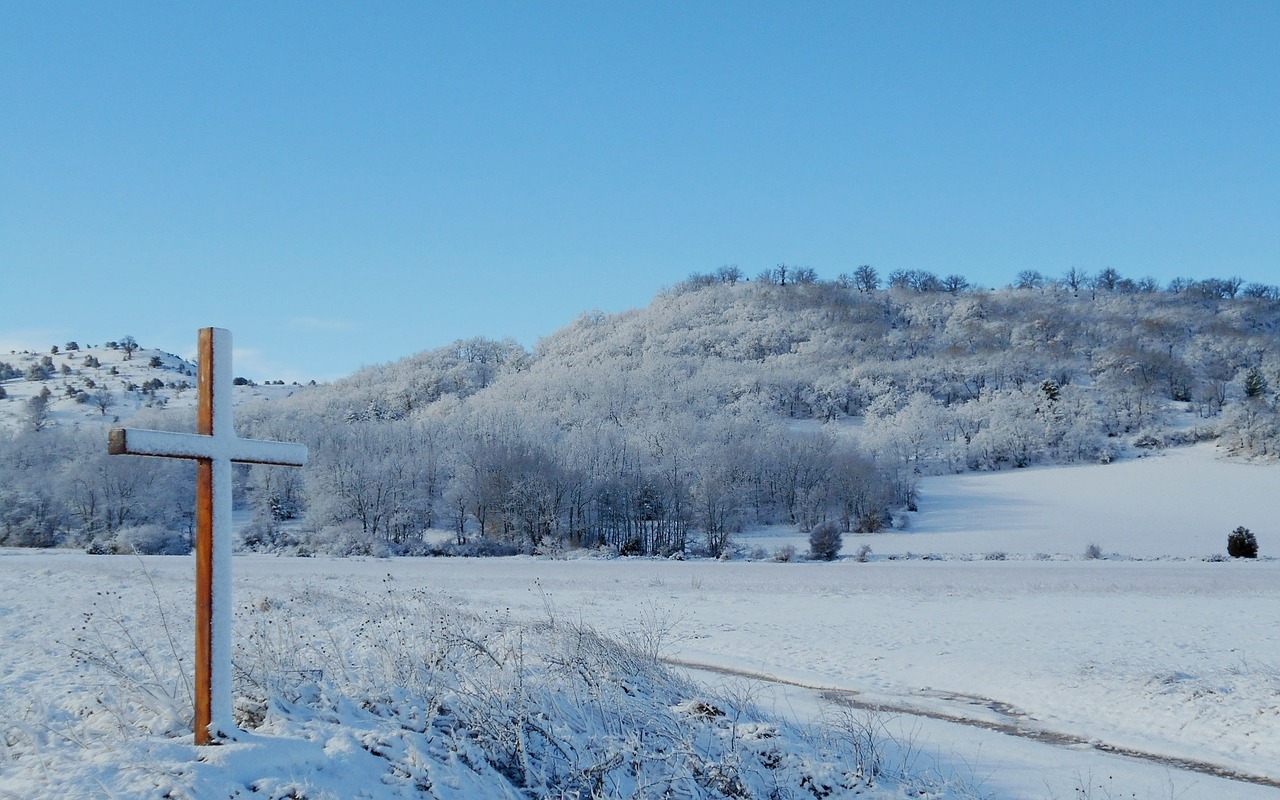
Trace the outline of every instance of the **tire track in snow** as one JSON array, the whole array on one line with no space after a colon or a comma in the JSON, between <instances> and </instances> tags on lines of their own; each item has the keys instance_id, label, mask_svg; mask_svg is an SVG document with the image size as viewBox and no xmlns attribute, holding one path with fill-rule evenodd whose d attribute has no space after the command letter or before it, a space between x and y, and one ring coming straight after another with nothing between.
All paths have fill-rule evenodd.
<instances>
[{"instance_id":1,"label":"tire track in snow","mask_svg":"<svg viewBox=\"0 0 1280 800\"><path fill-rule=\"evenodd\" d=\"M982 707L998 715L1000 720L980 719L943 711L926 709L904 704L863 699L860 691L816 685L778 677L771 674L664 657L663 662L672 666L716 674L752 679L814 691L827 701L850 708L917 716L977 728L1060 747L1077 749L1084 748L1224 779L1276 788L1280 788L1280 780L1238 771L1215 763L1186 758L1163 755L1027 725L1027 717L1009 704L988 698L952 693L929 693L921 696L961 702Z\"/></svg>"}]
</instances>

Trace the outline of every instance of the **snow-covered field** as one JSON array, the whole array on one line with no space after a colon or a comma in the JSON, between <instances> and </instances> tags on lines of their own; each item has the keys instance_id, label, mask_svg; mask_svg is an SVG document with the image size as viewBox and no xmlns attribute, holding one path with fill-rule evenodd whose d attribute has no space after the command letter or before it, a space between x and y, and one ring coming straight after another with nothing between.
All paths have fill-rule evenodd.
<instances>
[{"instance_id":1,"label":"snow-covered field","mask_svg":"<svg viewBox=\"0 0 1280 800\"><path fill-rule=\"evenodd\" d=\"M780 719L863 720L886 740L885 759L926 777L935 796L1032 797L1280 798L1280 562L1274 559L1266 483L1280 477L1274 467L1222 464L1201 449L1109 466L952 477L924 481L921 511L909 531L873 537L870 562L798 563L519 558L346 560L238 556L235 566L241 666L254 676L278 670L297 694L318 691L312 677L334 670L333 648L356 642L366 627L417 601L463 613L483 630L533 631L523 623L590 624L686 664L707 693L749 698ZM128 657L133 645L116 641L123 665L83 664L70 657L73 647L102 655L102 645L77 643L78 636L129 632L155 659L170 654L169 633L185 654L189 634L190 558L90 557L72 553L7 551L0 555L0 689L4 731L0 746L0 797L175 796L415 797L414 771L390 773L379 749L400 752L399 765L414 761L366 709L298 700L296 707L269 709L266 723L235 744L204 751L198 764L182 730L180 681L176 699L131 700L157 690L137 676L175 673ZM413 756L432 761L438 796L506 796L487 784L468 784L456 750ZM1240 523L1256 530L1264 558L1256 562L1161 558L1222 552L1227 532ZM391 669L375 649L337 661L367 664L371 675ZM1153 558L1086 560L1078 556L1091 541L1112 552ZM770 724L754 719L732 732L771 741ZM961 554L944 560L888 558L906 551ZM372 631L395 654L402 629ZM885 781L877 790L900 796L918 789ZM1014 557L1018 553L1073 554L1047 559ZM1008 560L986 560L985 552L1010 552ZM890 708L873 717L855 706ZM1212 777L1213 768L1247 780ZM604 791L636 791L615 782Z\"/></svg>"},{"instance_id":2,"label":"snow-covered field","mask_svg":"<svg viewBox=\"0 0 1280 800\"><path fill-rule=\"evenodd\" d=\"M1258 535L1261 552L1276 555L1280 545L1280 470L1249 464L1214 460L1217 450L1211 443L1193 447L1170 449L1145 458L1122 461L1108 465L1037 468L997 473L973 473L928 479L921 488L921 512L913 518L909 533L881 537L873 546L877 552L956 553L1082 554L1089 544L1098 544L1103 553L1137 557L1201 557L1225 553L1227 533L1242 524Z\"/></svg>"},{"instance_id":3,"label":"snow-covered field","mask_svg":"<svg viewBox=\"0 0 1280 800\"><path fill-rule=\"evenodd\" d=\"M1280 468L1219 460L1216 446L1205 444L1172 449L1107 465L1043 467L997 472L978 472L926 478L919 484L919 513L910 513L906 530L844 537L844 554L851 555L864 543L876 554L983 558L992 553L1025 558L1043 556L1079 558L1090 544L1096 544L1104 555L1137 558L1204 558L1226 553L1227 534L1242 524L1256 534L1262 555L1280 553ZM788 530L771 529L749 532L737 540L743 545L771 550L789 543L803 553L807 548L807 538Z\"/></svg>"}]
</instances>

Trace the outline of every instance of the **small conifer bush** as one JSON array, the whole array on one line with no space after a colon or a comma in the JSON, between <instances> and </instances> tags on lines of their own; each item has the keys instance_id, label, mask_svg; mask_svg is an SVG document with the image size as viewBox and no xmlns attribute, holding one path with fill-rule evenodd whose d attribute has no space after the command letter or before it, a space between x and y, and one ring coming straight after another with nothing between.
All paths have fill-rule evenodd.
<instances>
[{"instance_id":1,"label":"small conifer bush","mask_svg":"<svg viewBox=\"0 0 1280 800\"><path fill-rule=\"evenodd\" d=\"M1258 558L1258 547L1255 535L1247 528L1239 526L1228 536L1228 554L1235 558Z\"/></svg>"}]
</instances>

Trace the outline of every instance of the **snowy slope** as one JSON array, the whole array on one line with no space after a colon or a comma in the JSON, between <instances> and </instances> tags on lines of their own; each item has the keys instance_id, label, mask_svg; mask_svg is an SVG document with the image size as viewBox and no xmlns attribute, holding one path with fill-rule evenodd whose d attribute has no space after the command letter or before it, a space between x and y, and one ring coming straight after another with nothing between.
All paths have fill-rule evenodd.
<instances>
[{"instance_id":1,"label":"snowy slope","mask_svg":"<svg viewBox=\"0 0 1280 800\"><path fill-rule=\"evenodd\" d=\"M174 354L150 348L139 348L130 355L118 347L84 347L69 351L59 348L58 352L11 351L0 355L0 361L9 365L20 374L0 382L6 396L0 400L0 430L20 431L27 423L27 403L46 388L50 392L48 428L73 429L105 428L121 423L140 413L194 409L196 401L196 365ZM255 384L234 386L233 396L237 404L264 399L280 399L306 388L299 385ZM26 376L32 366L44 363L47 358L49 377L30 381ZM183 414L175 418L194 425L194 417ZM106 402L98 404L99 393L106 391Z\"/></svg>"},{"instance_id":2,"label":"snowy slope","mask_svg":"<svg viewBox=\"0 0 1280 800\"><path fill-rule=\"evenodd\" d=\"M846 551L865 538L876 553L1061 554L1080 556L1093 543L1105 553L1139 557L1205 557L1226 552L1227 534L1242 524L1258 536L1261 554L1280 555L1280 466L1222 461L1217 448L1208 443L1188 448L1169 449L1145 458L1094 466L1075 466L931 477L920 482L919 514L911 515L907 532L846 538Z\"/></svg>"}]
</instances>

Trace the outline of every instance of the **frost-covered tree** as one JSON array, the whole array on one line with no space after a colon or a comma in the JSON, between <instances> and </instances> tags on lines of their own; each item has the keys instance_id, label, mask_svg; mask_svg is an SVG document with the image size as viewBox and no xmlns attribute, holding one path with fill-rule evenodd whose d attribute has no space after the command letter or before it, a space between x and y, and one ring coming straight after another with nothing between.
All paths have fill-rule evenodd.
<instances>
[{"instance_id":1,"label":"frost-covered tree","mask_svg":"<svg viewBox=\"0 0 1280 800\"><path fill-rule=\"evenodd\" d=\"M51 365L47 365L43 363L35 362L30 365L25 372L25 379L34 382L45 381L53 377L53 369Z\"/></svg>"},{"instance_id":2,"label":"frost-covered tree","mask_svg":"<svg viewBox=\"0 0 1280 800\"><path fill-rule=\"evenodd\" d=\"M1246 398L1254 399L1264 397L1269 388L1267 380L1258 367L1251 367L1245 374L1242 380L1243 391Z\"/></svg>"},{"instance_id":3,"label":"frost-covered tree","mask_svg":"<svg viewBox=\"0 0 1280 800\"><path fill-rule=\"evenodd\" d=\"M830 522L824 522L814 527L809 536L810 559L831 561L837 557L843 545L843 538L837 526Z\"/></svg>"},{"instance_id":4,"label":"frost-covered tree","mask_svg":"<svg viewBox=\"0 0 1280 800\"><path fill-rule=\"evenodd\" d=\"M33 432L38 432L46 428L50 421L50 408L51 393L46 385L40 392L29 399L26 403L24 417L24 422L27 429Z\"/></svg>"}]
</instances>

